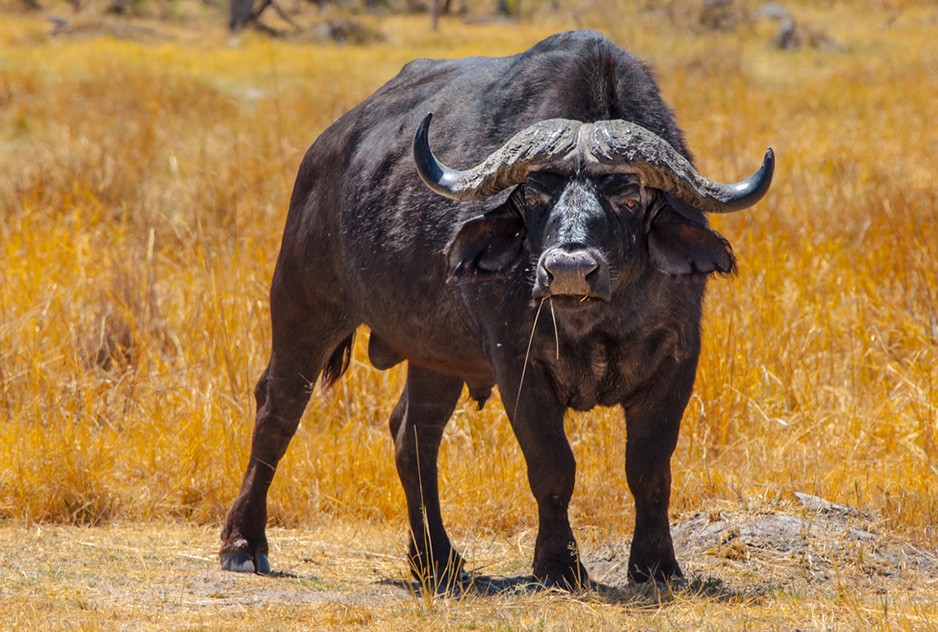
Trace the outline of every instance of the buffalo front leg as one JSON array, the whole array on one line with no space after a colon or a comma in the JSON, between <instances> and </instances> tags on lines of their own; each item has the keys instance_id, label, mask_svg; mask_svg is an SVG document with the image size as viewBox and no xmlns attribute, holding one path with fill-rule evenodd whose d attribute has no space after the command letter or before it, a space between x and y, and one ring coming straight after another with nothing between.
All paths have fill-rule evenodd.
<instances>
[{"instance_id":1,"label":"buffalo front leg","mask_svg":"<svg viewBox=\"0 0 938 632\"><path fill-rule=\"evenodd\" d=\"M538 510L538 532L535 545L533 572L535 579L544 584L574 590L587 585L588 575L579 558L578 547L569 522L568 509L575 485L576 463L564 430L565 407L557 401L544 379L528 366L529 370L519 394L519 382L499 385L512 426L526 461L529 484L536 501Z\"/></svg>"},{"instance_id":2,"label":"buffalo front leg","mask_svg":"<svg viewBox=\"0 0 938 632\"><path fill-rule=\"evenodd\" d=\"M437 468L438 451L444 428L452 414L462 390L463 380L457 377L441 375L410 363L405 388L391 416L390 426L395 445L395 458L398 472L406 497L410 529L409 562L413 576L425 587L435 592L449 590L463 579L463 560L453 548L443 525L439 498Z\"/></svg>"},{"instance_id":3,"label":"buffalo front leg","mask_svg":"<svg viewBox=\"0 0 938 632\"><path fill-rule=\"evenodd\" d=\"M675 558L669 523L669 508L671 485L670 460L676 446L681 419L693 386L696 362L681 364L667 362L655 378L653 387L625 406L627 432L626 463L627 482L634 497L636 514L628 568L629 578L633 581L642 582L650 580L665 581L684 575Z\"/></svg>"}]
</instances>

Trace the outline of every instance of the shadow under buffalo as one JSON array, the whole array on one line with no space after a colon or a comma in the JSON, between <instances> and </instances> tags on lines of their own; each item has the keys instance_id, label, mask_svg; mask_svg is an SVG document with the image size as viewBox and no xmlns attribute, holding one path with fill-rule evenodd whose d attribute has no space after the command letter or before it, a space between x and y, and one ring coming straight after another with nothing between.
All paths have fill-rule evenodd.
<instances>
[{"instance_id":1,"label":"shadow under buffalo","mask_svg":"<svg viewBox=\"0 0 938 632\"><path fill-rule=\"evenodd\" d=\"M489 597L530 594L549 591L590 597L602 602L613 604L625 604L638 607L657 607L668 603L679 597L698 597L725 602L744 602L753 601L757 595L733 589L717 578L707 577L682 578L669 582L648 582L640 584L613 585L592 581L571 591L556 587L547 586L537 581L531 576L498 577L466 572L466 577L454 586L437 589L415 580L385 579L378 583L407 591L416 596L423 597L431 596L448 598Z\"/></svg>"}]
</instances>

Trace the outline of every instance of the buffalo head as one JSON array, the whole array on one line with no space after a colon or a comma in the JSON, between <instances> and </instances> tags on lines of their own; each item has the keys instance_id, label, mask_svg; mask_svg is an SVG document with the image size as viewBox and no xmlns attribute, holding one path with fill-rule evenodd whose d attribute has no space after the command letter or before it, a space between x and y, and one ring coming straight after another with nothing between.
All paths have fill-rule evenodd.
<instances>
[{"instance_id":1,"label":"buffalo head","mask_svg":"<svg viewBox=\"0 0 938 632\"><path fill-rule=\"evenodd\" d=\"M752 176L736 184L721 184L705 178L665 140L636 124L616 119L589 123L562 119L547 120L524 129L475 167L460 172L441 164L429 148L428 133L431 113L419 125L414 141L414 155L420 177L434 192L454 200L480 200L517 185L507 204L460 224L447 250L451 276L496 273L514 262L526 239L536 264L532 297L538 299L550 297L557 306L581 308L594 302L609 302L615 290L638 275L647 262L672 275L734 271L735 263L728 241L708 227L700 212L725 213L746 209L760 200L769 188L774 170L773 150L767 150L762 165Z\"/></svg>"}]
</instances>

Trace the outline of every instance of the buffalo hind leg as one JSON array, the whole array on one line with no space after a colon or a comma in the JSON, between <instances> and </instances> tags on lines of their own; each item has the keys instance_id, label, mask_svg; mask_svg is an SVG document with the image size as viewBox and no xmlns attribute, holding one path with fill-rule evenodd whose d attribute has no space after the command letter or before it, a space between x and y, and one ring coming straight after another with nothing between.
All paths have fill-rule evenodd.
<instances>
[{"instance_id":1,"label":"buffalo hind leg","mask_svg":"<svg viewBox=\"0 0 938 632\"><path fill-rule=\"evenodd\" d=\"M625 407L627 432L626 461L627 482L635 500L636 517L628 567L629 578L633 581L642 582L650 580L665 581L684 576L674 554L668 515L671 486L670 460L677 443L680 423L693 386L696 362L677 364L669 362L663 366L656 379L658 387L649 390L638 400Z\"/></svg>"},{"instance_id":2,"label":"buffalo hind leg","mask_svg":"<svg viewBox=\"0 0 938 632\"><path fill-rule=\"evenodd\" d=\"M268 546L265 531L267 516L267 494L278 465L295 433L316 381L324 368L335 377L340 372L352 341L352 334L310 341L298 335L299 328L285 328L282 335L275 325L272 357L255 388L257 411L249 461L239 493L226 518L221 536L220 560L224 570L246 572L269 573ZM324 331L309 326L306 331Z\"/></svg>"},{"instance_id":3,"label":"buffalo hind leg","mask_svg":"<svg viewBox=\"0 0 938 632\"><path fill-rule=\"evenodd\" d=\"M440 507L437 470L438 452L444 429L455 408L462 390L463 380L457 377L441 375L409 363L406 386L391 416L390 427L395 444L395 458L398 472L406 497L410 530L409 562L413 576L426 588L434 592L448 592L464 579L463 560L453 548L443 525Z\"/></svg>"}]
</instances>

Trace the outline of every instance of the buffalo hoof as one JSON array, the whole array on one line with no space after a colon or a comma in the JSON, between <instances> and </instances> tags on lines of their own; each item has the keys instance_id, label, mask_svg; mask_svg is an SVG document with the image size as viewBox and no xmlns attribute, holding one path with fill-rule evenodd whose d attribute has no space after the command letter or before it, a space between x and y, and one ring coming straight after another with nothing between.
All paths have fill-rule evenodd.
<instances>
[{"instance_id":1,"label":"buffalo hoof","mask_svg":"<svg viewBox=\"0 0 938 632\"><path fill-rule=\"evenodd\" d=\"M534 577L537 582L548 588L557 588L572 592L584 590L590 586L589 576L584 566L578 562L571 564L559 562L551 564L546 564L535 570Z\"/></svg>"},{"instance_id":2,"label":"buffalo hoof","mask_svg":"<svg viewBox=\"0 0 938 632\"><path fill-rule=\"evenodd\" d=\"M659 562L652 564L634 564L630 563L628 572L629 580L634 583L642 583L650 581L663 582L667 583L679 578L683 578L683 573L678 564L675 560L664 562Z\"/></svg>"},{"instance_id":3,"label":"buffalo hoof","mask_svg":"<svg viewBox=\"0 0 938 632\"><path fill-rule=\"evenodd\" d=\"M269 561L266 555L262 553L258 553L253 557L245 553L230 553L222 552L220 556L222 569L226 571L247 573L268 574L272 573Z\"/></svg>"},{"instance_id":4,"label":"buffalo hoof","mask_svg":"<svg viewBox=\"0 0 938 632\"><path fill-rule=\"evenodd\" d=\"M413 554L409 555L409 561L412 575L423 591L437 595L458 594L471 583L471 575L464 570L464 560L453 550L446 556L447 562L443 563L421 564L420 556Z\"/></svg>"},{"instance_id":5,"label":"buffalo hoof","mask_svg":"<svg viewBox=\"0 0 938 632\"><path fill-rule=\"evenodd\" d=\"M436 596L454 596L462 594L472 584L472 578L469 573L461 569L455 572L449 572L419 581L423 590Z\"/></svg>"}]
</instances>

